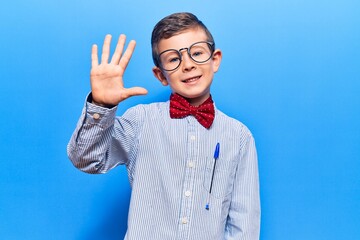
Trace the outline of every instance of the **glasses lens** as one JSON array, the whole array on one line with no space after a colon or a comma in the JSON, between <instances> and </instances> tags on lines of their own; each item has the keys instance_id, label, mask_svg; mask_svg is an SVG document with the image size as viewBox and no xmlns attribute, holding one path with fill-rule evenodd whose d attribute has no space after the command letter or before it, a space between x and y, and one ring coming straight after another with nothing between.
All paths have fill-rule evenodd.
<instances>
[{"instance_id":1,"label":"glasses lens","mask_svg":"<svg viewBox=\"0 0 360 240\"><path fill-rule=\"evenodd\" d=\"M191 46L190 50L189 48L190 56L195 62L202 63L208 61L211 57L212 53L212 49L210 44L206 42L200 42Z\"/></svg>"},{"instance_id":2,"label":"glasses lens","mask_svg":"<svg viewBox=\"0 0 360 240\"><path fill-rule=\"evenodd\" d=\"M169 50L160 54L159 58L160 60L161 65L164 70L170 71L175 69L180 65L181 59L181 58L178 51L174 50Z\"/></svg>"}]
</instances>

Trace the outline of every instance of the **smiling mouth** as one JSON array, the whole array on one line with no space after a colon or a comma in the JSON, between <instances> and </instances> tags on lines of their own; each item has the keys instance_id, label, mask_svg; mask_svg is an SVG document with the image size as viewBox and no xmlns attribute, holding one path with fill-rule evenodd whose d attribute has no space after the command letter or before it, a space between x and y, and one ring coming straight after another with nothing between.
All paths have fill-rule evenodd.
<instances>
[{"instance_id":1,"label":"smiling mouth","mask_svg":"<svg viewBox=\"0 0 360 240\"><path fill-rule=\"evenodd\" d=\"M190 78L183 80L182 81L182 82L187 83L189 83L197 81L201 76L197 76L195 77Z\"/></svg>"}]
</instances>

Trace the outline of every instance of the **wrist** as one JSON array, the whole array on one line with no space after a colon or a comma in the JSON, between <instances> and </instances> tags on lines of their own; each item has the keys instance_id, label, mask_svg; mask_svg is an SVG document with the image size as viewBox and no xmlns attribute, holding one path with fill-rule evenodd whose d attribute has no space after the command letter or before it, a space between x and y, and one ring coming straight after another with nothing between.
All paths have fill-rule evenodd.
<instances>
[{"instance_id":1,"label":"wrist","mask_svg":"<svg viewBox=\"0 0 360 240\"><path fill-rule=\"evenodd\" d=\"M102 104L97 102L93 100L92 101L91 103L98 106L111 109L112 108L116 106L114 105Z\"/></svg>"},{"instance_id":2,"label":"wrist","mask_svg":"<svg viewBox=\"0 0 360 240\"><path fill-rule=\"evenodd\" d=\"M92 96L92 94L91 92L88 98L88 102L90 102L95 105L98 106L111 109L112 108L116 106L117 105L106 104L100 103L94 100Z\"/></svg>"}]
</instances>

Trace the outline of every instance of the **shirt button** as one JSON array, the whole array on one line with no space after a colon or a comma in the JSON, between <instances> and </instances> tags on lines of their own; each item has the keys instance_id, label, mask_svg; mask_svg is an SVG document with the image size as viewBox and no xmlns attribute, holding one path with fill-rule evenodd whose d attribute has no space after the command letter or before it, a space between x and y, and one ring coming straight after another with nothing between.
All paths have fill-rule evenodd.
<instances>
[{"instance_id":1,"label":"shirt button","mask_svg":"<svg viewBox=\"0 0 360 240\"><path fill-rule=\"evenodd\" d=\"M96 120L100 119L100 114L96 113L94 113L93 116L94 119Z\"/></svg>"},{"instance_id":2,"label":"shirt button","mask_svg":"<svg viewBox=\"0 0 360 240\"><path fill-rule=\"evenodd\" d=\"M194 168L195 165L193 161L189 161L191 162L188 162L188 167L190 168Z\"/></svg>"},{"instance_id":3,"label":"shirt button","mask_svg":"<svg viewBox=\"0 0 360 240\"><path fill-rule=\"evenodd\" d=\"M182 217L182 221L181 219L182 224L187 224L188 222L187 218L185 216L183 219Z\"/></svg>"},{"instance_id":4,"label":"shirt button","mask_svg":"<svg viewBox=\"0 0 360 240\"><path fill-rule=\"evenodd\" d=\"M195 140L196 138L193 134L190 138L191 140Z\"/></svg>"},{"instance_id":5,"label":"shirt button","mask_svg":"<svg viewBox=\"0 0 360 240\"><path fill-rule=\"evenodd\" d=\"M185 194L186 197L190 197L191 195L191 191L186 191Z\"/></svg>"}]
</instances>

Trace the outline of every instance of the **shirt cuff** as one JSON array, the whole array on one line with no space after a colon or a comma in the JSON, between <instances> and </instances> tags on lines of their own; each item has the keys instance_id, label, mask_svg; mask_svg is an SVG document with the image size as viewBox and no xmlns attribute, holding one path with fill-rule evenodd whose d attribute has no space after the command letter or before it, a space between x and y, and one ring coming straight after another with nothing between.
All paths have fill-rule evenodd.
<instances>
[{"instance_id":1,"label":"shirt cuff","mask_svg":"<svg viewBox=\"0 0 360 240\"><path fill-rule=\"evenodd\" d=\"M99 125L104 128L106 128L112 125L113 125L116 114L117 109L117 105L111 108L102 107L91 103L91 94L90 92L86 99L85 107L86 111L85 124L94 124Z\"/></svg>"}]
</instances>

